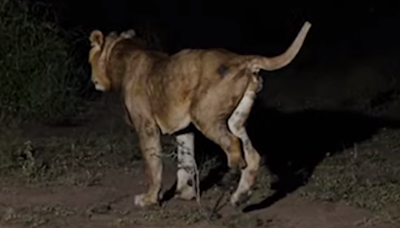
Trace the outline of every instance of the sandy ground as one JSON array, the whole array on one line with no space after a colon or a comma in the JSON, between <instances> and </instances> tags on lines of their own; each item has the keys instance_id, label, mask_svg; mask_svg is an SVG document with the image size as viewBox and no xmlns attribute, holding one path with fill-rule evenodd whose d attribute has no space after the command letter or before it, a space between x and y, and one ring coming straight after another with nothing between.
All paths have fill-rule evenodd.
<instances>
[{"instance_id":1,"label":"sandy ground","mask_svg":"<svg viewBox=\"0 0 400 228\"><path fill-rule=\"evenodd\" d=\"M199 211L199 205L194 201L189 202L171 199L158 208L141 209L133 205L134 195L141 192L145 189L144 178L140 163L130 170L107 170L95 186L74 186L69 187L61 186L27 186L14 181L8 181L0 186L0 198L3 221L0 227L9 228L36 227L70 227L91 228L114 227L133 227L137 228L146 227L189 227L193 228L204 227L241 227L330 228L370 227L383 228L391 227L374 219L374 215L366 211L348 206L343 203L311 202L304 199L295 193L288 196L267 208L246 213L242 212L227 205L218 211L219 218L209 222ZM202 195L202 208L212 208L222 191L215 188ZM173 185L175 178L174 164L170 163L165 170L164 181L167 188Z\"/></svg>"}]
</instances>

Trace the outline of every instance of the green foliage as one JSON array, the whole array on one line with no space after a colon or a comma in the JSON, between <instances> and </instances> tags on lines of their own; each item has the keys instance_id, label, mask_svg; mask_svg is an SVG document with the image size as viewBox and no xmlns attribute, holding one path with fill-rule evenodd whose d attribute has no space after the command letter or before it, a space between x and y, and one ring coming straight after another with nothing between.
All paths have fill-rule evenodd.
<instances>
[{"instance_id":1,"label":"green foliage","mask_svg":"<svg viewBox=\"0 0 400 228\"><path fill-rule=\"evenodd\" d=\"M0 5L0 109L0 116L4 115L23 118L49 120L65 117L76 113L79 102L79 92L85 78L83 68L78 66L74 61L70 46L63 37L64 32L50 16L52 11L40 5L29 4L20 0L1 0Z\"/></svg>"}]
</instances>

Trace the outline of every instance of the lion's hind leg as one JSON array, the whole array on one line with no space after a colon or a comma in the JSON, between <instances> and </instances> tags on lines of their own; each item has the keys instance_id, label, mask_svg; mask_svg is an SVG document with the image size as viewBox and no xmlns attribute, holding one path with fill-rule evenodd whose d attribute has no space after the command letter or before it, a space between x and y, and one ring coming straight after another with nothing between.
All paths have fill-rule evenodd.
<instances>
[{"instance_id":1,"label":"lion's hind leg","mask_svg":"<svg viewBox=\"0 0 400 228\"><path fill-rule=\"evenodd\" d=\"M225 121L220 121L216 122L212 121L195 121L195 125L200 132L210 140L220 146L227 156L228 163L228 167L233 168L237 168L242 169L246 167L246 163L242 155L239 138L238 138L230 132L227 126Z\"/></svg>"},{"instance_id":2,"label":"lion's hind leg","mask_svg":"<svg viewBox=\"0 0 400 228\"><path fill-rule=\"evenodd\" d=\"M246 167L246 162L243 156L239 138L233 134L228 128L227 123L228 118L229 118L237 105L248 85L248 78L244 77L234 80L234 79L226 77L217 84L212 87L193 104L191 108L191 112L192 122L197 129L206 137L221 147L221 149L226 153L229 168L236 169L242 169Z\"/></svg>"},{"instance_id":3,"label":"lion's hind leg","mask_svg":"<svg viewBox=\"0 0 400 228\"><path fill-rule=\"evenodd\" d=\"M242 141L245 159L247 164L246 168L241 171L241 177L238 186L236 190L231 197L230 201L232 205L237 206L241 203L249 198L251 194L251 189L254 184L258 170L259 170L260 156L259 154L253 146L244 126L245 122L249 115L255 99L255 94L260 88L256 86L256 83L261 83L256 78L252 78L257 80L253 81L254 85L252 88L250 85L236 108L231 116L228 121L228 126L231 132L236 136Z\"/></svg>"}]
</instances>

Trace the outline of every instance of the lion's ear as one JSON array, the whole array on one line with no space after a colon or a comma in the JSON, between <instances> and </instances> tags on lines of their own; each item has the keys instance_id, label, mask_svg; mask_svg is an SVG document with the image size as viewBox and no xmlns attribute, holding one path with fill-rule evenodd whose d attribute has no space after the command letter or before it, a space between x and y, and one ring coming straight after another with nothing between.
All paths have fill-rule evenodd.
<instances>
[{"instance_id":1,"label":"lion's ear","mask_svg":"<svg viewBox=\"0 0 400 228\"><path fill-rule=\"evenodd\" d=\"M91 32L89 40L90 40L91 44L91 46L100 46L100 47L102 46L104 41L104 37L102 32L98 30L95 30Z\"/></svg>"},{"instance_id":2,"label":"lion's ear","mask_svg":"<svg viewBox=\"0 0 400 228\"><path fill-rule=\"evenodd\" d=\"M135 36L136 36L136 34L135 30L131 29L123 32L122 32L120 36L124 38L131 38Z\"/></svg>"}]
</instances>

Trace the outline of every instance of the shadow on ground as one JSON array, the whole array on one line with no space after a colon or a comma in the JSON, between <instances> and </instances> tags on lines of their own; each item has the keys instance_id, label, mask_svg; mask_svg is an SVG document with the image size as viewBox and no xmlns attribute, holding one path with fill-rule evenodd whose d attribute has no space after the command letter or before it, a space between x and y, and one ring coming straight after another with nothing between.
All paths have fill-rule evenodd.
<instances>
[{"instance_id":1,"label":"shadow on ground","mask_svg":"<svg viewBox=\"0 0 400 228\"><path fill-rule=\"evenodd\" d=\"M248 212L265 208L273 204L300 187L306 184L312 175L315 168L326 156L331 156L370 138L382 128L400 128L400 121L371 117L360 113L335 111L308 111L293 113L283 113L273 109L265 108L260 104L256 104L248 121L247 129L254 146L263 157L263 163L276 178L270 186L276 192L259 203L245 207L243 211ZM204 157L204 153L213 156L220 156L219 165L211 170L201 183L201 190L205 191L217 183L221 184L227 171L225 156L220 149L197 132L196 137L196 156ZM237 186L238 178L230 185Z\"/></svg>"}]
</instances>

